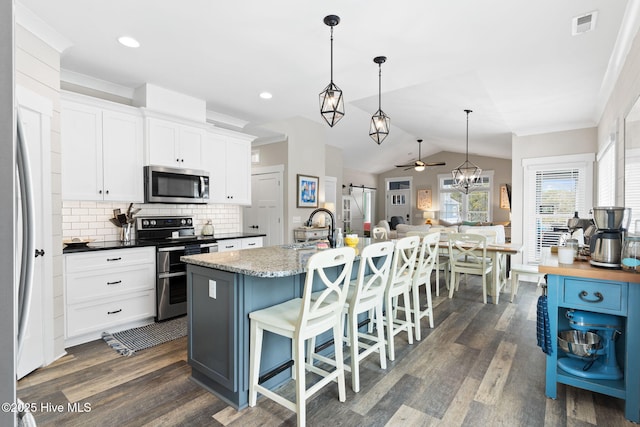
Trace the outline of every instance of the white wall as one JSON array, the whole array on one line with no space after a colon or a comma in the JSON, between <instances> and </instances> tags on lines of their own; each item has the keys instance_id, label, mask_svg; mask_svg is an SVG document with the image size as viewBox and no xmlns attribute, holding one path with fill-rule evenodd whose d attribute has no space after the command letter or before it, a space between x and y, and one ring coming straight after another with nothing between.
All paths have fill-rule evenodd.
<instances>
[{"instance_id":1,"label":"white wall","mask_svg":"<svg viewBox=\"0 0 640 427\"><path fill-rule=\"evenodd\" d=\"M635 36L624 64L598 124L598 149L605 146L612 131L617 131L616 157L617 161L616 172L617 177L616 184L616 203L624 207L624 188L625 184L624 177L624 119L640 95L640 30Z\"/></svg>"},{"instance_id":2,"label":"white wall","mask_svg":"<svg viewBox=\"0 0 640 427\"><path fill-rule=\"evenodd\" d=\"M282 162L286 164L285 187L285 217L284 238L285 242L291 242L293 238L293 229L302 226L307 220L313 209L296 207L296 191L297 175L300 174L318 177L320 185L318 194L319 200L319 208L324 200L323 176L327 175L326 164L328 154L335 162L339 149L334 147L330 148L326 147L327 130L328 126L305 118L297 117L284 121L271 123L263 127L287 135L287 156ZM331 173L336 172L334 168ZM339 179L341 182L341 173Z\"/></svg>"},{"instance_id":3,"label":"white wall","mask_svg":"<svg viewBox=\"0 0 640 427\"><path fill-rule=\"evenodd\" d=\"M53 254L46 254L52 258L53 277L52 281L54 301L53 313L55 318L45 320L54 324L54 329L53 355L46 355L47 359L64 354L64 325L62 261L61 198L61 164L59 84L60 80L60 53L51 46L20 25L16 25L16 85L21 85L42 96L52 101L54 111L51 126L51 174L52 208L52 236Z\"/></svg>"}]
</instances>

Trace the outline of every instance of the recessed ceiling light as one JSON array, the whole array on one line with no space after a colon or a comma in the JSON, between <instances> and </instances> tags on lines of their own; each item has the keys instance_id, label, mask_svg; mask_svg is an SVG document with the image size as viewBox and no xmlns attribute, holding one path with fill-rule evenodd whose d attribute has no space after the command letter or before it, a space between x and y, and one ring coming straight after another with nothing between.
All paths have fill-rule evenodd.
<instances>
[{"instance_id":1,"label":"recessed ceiling light","mask_svg":"<svg viewBox=\"0 0 640 427\"><path fill-rule=\"evenodd\" d=\"M118 38L118 42L123 45L127 47L133 48L137 48L141 45L140 44L137 40L132 37L128 36L122 36Z\"/></svg>"},{"instance_id":2,"label":"recessed ceiling light","mask_svg":"<svg viewBox=\"0 0 640 427\"><path fill-rule=\"evenodd\" d=\"M259 96L263 99L271 99L273 95L271 93L267 92L261 92Z\"/></svg>"}]
</instances>

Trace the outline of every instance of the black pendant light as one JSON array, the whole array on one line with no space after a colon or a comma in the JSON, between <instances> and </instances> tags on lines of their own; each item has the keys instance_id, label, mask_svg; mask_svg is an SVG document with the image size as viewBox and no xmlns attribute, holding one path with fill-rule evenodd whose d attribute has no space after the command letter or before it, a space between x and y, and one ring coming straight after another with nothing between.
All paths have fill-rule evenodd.
<instances>
[{"instance_id":1,"label":"black pendant light","mask_svg":"<svg viewBox=\"0 0 640 427\"><path fill-rule=\"evenodd\" d=\"M481 183L480 178L482 170L468 160L469 147L469 114L473 110L464 110L467 116L466 135L466 158L465 162L452 171L453 181L452 187L465 194L467 194Z\"/></svg>"},{"instance_id":2,"label":"black pendant light","mask_svg":"<svg viewBox=\"0 0 640 427\"><path fill-rule=\"evenodd\" d=\"M331 77L329 85L319 94L320 108L322 117L332 128L344 115L344 107L343 92L333 83L333 28L340 22L340 18L335 15L329 15L324 18L324 23L331 27Z\"/></svg>"},{"instance_id":3,"label":"black pendant light","mask_svg":"<svg viewBox=\"0 0 640 427\"><path fill-rule=\"evenodd\" d=\"M378 56L373 59L374 63L379 64L379 107L372 117L370 127L369 135L379 146L384 139L388 136L390 127L390 118L381 109L381 65L388 59L384 56Z\"/></svg>"}]
</instances>

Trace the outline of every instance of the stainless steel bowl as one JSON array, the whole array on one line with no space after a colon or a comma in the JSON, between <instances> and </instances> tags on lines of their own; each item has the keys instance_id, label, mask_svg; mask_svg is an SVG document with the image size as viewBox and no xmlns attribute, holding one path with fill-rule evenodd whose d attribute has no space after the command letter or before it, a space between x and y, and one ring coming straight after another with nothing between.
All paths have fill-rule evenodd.
<instances>
[{"instance_id":1,"label":"stainless steel bowl","mask_svg":"<svg viewBox=\"0 0 640 427\"><path fill-rule=\"evenodd\" d=\"M601 337L595 333L576 330L572 329L572 330L561 331L558 335L558 344L561 350L567 353L582 357L587 357L592 355L601 348Z\"/></svg>"},{"instance_id":2,"label":"stainless steel bowl","mask_svg":"<svg viewBox=\"0 0 640 427\"><path fill-rule=\"evenodd\" d=\"M593 207L593 217L595 224L599 230L617 230L622 228L625 217L625 208L623 207L605 206L607 207Z\"/></svg>"}]
</instances>

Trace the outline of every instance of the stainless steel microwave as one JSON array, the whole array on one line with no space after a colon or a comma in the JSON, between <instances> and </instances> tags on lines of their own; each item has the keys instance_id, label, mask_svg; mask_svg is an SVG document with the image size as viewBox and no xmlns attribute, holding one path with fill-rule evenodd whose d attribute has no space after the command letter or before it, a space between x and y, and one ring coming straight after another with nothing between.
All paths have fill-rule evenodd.
<instances>
[{"instance_id":1,"label":"stainless steel microwave","mask_svg":"<svg viewBox=\"0 0 640 427\"><path fill-rule=\"evenodd\" d=\"M198 170L182 169L151 165L144 167L144 178L145 202L150 203L193 204L204 204L209 202L209 172Z\"/></svg>"}]
</instances>

